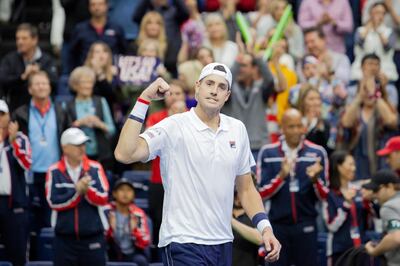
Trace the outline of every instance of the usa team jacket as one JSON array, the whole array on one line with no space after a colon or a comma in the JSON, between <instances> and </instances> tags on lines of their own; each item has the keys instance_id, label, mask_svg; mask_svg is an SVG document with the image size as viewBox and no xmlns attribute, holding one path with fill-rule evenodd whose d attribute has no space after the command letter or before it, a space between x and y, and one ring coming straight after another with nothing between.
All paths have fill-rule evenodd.
<instances>
[{"instance_id":1,"label":"usa team jacket","mask_svg":"<svg viewBox=\"0 0 400 266\"><path fill-rule=\"evenodd\" d=\"M4 140L4 151L6 152L9 165L10 172L11 178L11 194L9 198L9 208L19 208L28 206L28 199L26 185L26 181L25 177L27 173L31 166L31 148L30 143L28 137L21 132L18 132L15 139L11 144L8 139L8 138Z\"/></svg>"},{"instance_id":2,"label":"usa team jacket","mask_svg":"<svg viewBox=\"0 0 400 266\"><path fill-rule=\"evenodd\" d=\"M109 227L102 207L108 203L108 195L109 185L103 169L100 163L90 160L85 156L82 163L82 170L80 178L87 174L91 176L92 180L86 195L81 195L76 191L74 183L67 171L64 157L58 162L49 167L46 178L46 197L48 202L54 213L52 219L52 223L55 227L56 234L65 235L75 235L78 240L81 237L90 236L102 233Z\"/></svg>"},{"instance_id":3,"label":"usa team jacket","mask_svg":"<svg viewBox=\"0 0 400 266\"><path fill-rule=\"evenodd\" d=\"M147 248L150 244L151 240L150 236L150 232L147 220L147 216L143 210L132 203L129 207L130 217L131 220L135 220L137 226L131 230L131 235L133 243L136 247L142 249ZM106 208L105 212L108 218L111 212L115 214L116 208L115 203L111 202ZM107 232L107 240L114 242L114 232L112 227L110 226Z\"/></svg>"},{"instance_id":4,"label":"usa team jacket","mask_svg":"<svg viewBox=\"0 0 400 266\"><path fill-rule=\"evenodd\" d=\"M327 256L331 256L332 254L344 252L350 248L359 246L366 241L365 236L365 231L371 227L372 227L372 218L374 216L374 210L369 201L363 199L360 192L358 192L351 203L347 202L340 191L336 190L331 190L329 193L327 198L323 202L323 210L322 215L328 229L327 250Z\"/></svg>"},{"instance_id":5,"label":"usa team jacket","mask_svg":"<svg viewBox=\"0 0 400 266\"><path fill-rule=\"evenodd\" d=\"M260 184L259 192L264 200L270 200L271 204L271 208L269 214L269 219L273 222L283 224L291 224L314 220L317 215L315 204L319 199L321 200L326 198L329 191L327 187L328 173L328 160L326 151L320 146L306 140L302 141L301 145L298 151L294 172L295 173L293 179L298 183L298 191L291 192L289 188L291 177L287 176L283 181L278 175L281 169L281 165L285 155L282 146L282 139L275 143L265 145L259 152L257 163L257 173ZM316 183L312 183L306 173L306 168L310 166L316 162L317 158L320 158L320 162L323 167L323 171L318 178Z\"/></svg>"}]
</instances>

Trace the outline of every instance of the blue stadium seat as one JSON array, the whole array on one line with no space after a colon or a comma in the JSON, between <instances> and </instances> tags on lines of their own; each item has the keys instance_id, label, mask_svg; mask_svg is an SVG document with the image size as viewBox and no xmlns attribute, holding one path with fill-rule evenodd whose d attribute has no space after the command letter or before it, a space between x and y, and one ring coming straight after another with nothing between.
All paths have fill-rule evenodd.
<instances>
[{"instance_id":1,"label":"blue stadium seat","mask_svg":"<svg viewBox=\"0 0 400 266\"><path fill-rule=\"evenodd\" d=\"M38 238L37 241L38 241L37 246L38 244L38 259L42 261L52 261L53 257L53 252L52 248L53 246L54 232L53 228L42 228Z\"/></svg>"},{"instance_id":2,"label":"blue stadium seat","mask_svg":"<svg viewBox=\"0 0 400 266\"><path fill-rule=\"evenodd\" d=\"M164 264L160 262L155 262L157 263L152 263L148 266L163 266Z\"/></svg>"},{"instance_id":3,"label":"blue stadium seat","mask_svg":"<svg viewBox=\"0 0 400 266\"><path fill-rule=\"evenodd\" d=\"M107 266L137 266L137 264L132 262L107 262Z\"/></svg>"},{"instance_id":4,"label":"blue stadium seat","mask_svg":"<svg viewBox=\"0 0 400 266\"><path fill-rule=\"evenodd\" d=\"M134 200L135 206L136 204L139 208L143 209L147 214L149 210L149 202L147 198L137 198Z\"/></svg>"},{"instance_id":5,"label":"blue stadium seat","mask_svg":"<svg viewBox=\"0 0 400 266\"><path fill-rule=\"evenodd\" d=\"M142 171L131 170L123 172L122 178L126 178L132 182L135 188L135 195L136 199L143 198L147 199L148 197L148 193L150 178L151 172L149 171Z\"/></svg>"},{"instance_id":6,"label":"blue stadium seat","mask_svg":"<svg viewBox=\"0 0 400 266\"><path fill-rule=\"evenodd\" d=\"M31 261L29 262L28 262L24 265L27 266L53 266L53 262L51 261Z\"/></svg>"},{"instance_id":7,"label":"blue stadium seat","mask_svg":"<svg viewBox=\"0 0 400 266\"><path fill-rule=\"evenodd\" d=\"M0 266L13 266L11 262L5 261L0 261Z\"/></svg>"}]
</instances>

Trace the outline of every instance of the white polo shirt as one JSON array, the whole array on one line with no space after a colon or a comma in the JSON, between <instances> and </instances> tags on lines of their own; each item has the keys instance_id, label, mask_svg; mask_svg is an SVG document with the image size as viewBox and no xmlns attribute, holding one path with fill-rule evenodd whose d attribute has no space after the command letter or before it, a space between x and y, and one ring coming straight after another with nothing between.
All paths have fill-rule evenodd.
<instances>
[{"instance_id":1,"label":"white polo shirt","mask_svg":"<svg viewBox=\"0 0 400 266\"><path fill-rule=\"evenodd\" d=\"M207 125L202 122L192 108L189 112L174 115L167 118L150 128L140 135L148 144L150 153L148 161L160 156L161 175L165 192L164 196L163 217L160 232L159 248L165 246L172 242L214 245L225 243L233 240L231 225L233 202L233 194L236 176L242 175L250 172L250 167L255 164L250 148L249 140L244 124L239 120L220 114L220 125L217 132L212 131Z\"/></svg>"}]
</instances>

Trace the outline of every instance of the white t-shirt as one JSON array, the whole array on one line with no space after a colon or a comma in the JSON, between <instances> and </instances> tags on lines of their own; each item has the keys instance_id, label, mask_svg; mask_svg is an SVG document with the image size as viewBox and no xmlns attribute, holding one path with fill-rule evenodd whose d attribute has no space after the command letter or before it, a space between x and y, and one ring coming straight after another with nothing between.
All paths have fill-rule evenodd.
<instances>
[{"instance_id":1,"label":"white t-shirt","mask_svg":"<svg viewBox=\"0 0 400 266\"><path fill-rule=\"evenodd\" d=\"M174 115L167 118L147 130L139 136L145 139L149 147L149 161L160 155L161 174L165 192L164 196L163 217L160 232L159 248L165 246L172 242L216 245L232 241L231 218L233 203L233 194L236 176L242 175L250 172L250 167L255 164L250 148L249 140L244 124L239 120L220 114L220 125L217 132L212 131L192 110L188 112Z\"/></svg>"}]
</instances>

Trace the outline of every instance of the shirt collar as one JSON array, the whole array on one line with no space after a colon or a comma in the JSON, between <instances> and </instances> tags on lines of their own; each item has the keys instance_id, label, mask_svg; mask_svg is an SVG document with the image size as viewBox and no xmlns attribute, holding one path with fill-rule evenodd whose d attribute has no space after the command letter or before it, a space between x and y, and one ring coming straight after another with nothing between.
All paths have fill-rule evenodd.
<instances>
[{"instance_id":1,"label":"shirt collar","mask_svg":"<svg viewBox=\"0 0 400 266\"><path fill-rule=\"evenodd\" d=\"M47 103L44 107L40 107L32 98L31 105L33 107L34 107L40 112L41 116L45 116L48 111L50 110L51 106L51 100L49 99Z\"/></svg>"},{"instance_id":2,"label":"shirt collar","mask_svg":"<svg viewBox=\"0 0 400 266\"><path fill-rule=\"evenodd\" d=\"M190 111L191 116L193 117L193 121L196 129L199 131L203 131L211 128L208 126L202 121L201 120L195 112L194 108L191 108ZM227 131L228 131L228 127L225 115L219 114L220 120L220 124L218 130Z\"/></svg>"},{"instance_id":3,"label":"shirt collar","mask_svg":"<svg viewBox=\"0 0 400 266\"><path fill-rule=\"evenodd\" d=\"M26 65L32 63L36 62L38 60L42 57L42 52L40 48L41 47L37 47L33 56L31 60L24 61L24 62Z\"/></svg>"}]
</instances>

